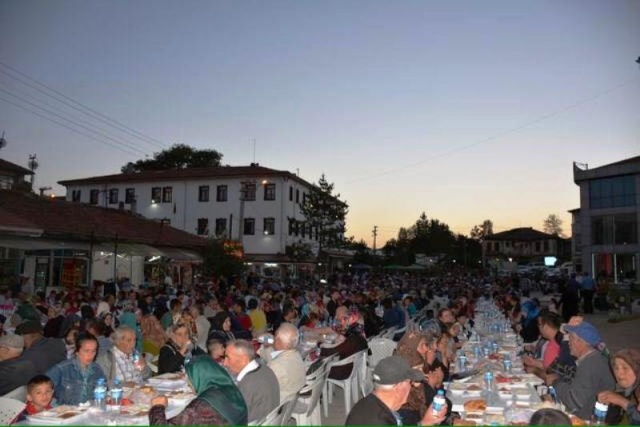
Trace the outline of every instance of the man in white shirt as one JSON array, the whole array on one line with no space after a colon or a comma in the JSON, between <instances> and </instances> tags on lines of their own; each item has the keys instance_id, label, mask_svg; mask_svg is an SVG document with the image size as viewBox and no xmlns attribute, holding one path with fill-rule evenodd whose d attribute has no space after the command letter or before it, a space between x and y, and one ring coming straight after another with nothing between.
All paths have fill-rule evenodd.
<instances>
[{"instance_id":1,"label":"man in white shirt","mask_svg":"<svg viewBox=\"0 0 640 427\"><path fill-rule=\"evenodd\" d=\"M306 372L304 363L301 356L296 347L298 343L299 337L297 328L293 325L289 323L283 323L276 331L273 351L271 354L271 360L267 365L272 369L278 380L280 388L280 402L296 393L305 385L306 377Z\"/></svg>"}]
</instances>

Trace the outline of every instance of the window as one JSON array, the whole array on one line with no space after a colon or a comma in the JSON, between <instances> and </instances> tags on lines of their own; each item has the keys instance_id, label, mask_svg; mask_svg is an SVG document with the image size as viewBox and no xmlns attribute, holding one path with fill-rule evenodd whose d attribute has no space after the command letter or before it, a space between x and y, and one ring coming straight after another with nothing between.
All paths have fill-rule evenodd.
<instances>
[{"instance_id":1,"label":"window","mask_svg":"<svg viewBox=\"0 0 640 427\"><path fill-rule=\"evenodd\" d=\"M125 191L125 202L126 204L130 204L135 202L135 189L133 188L127 188Z\"/></svg>"},{"instance_id":2,"label":"window","mask_svg":"<svg viewBox=\"0 0 640 427\"><path fill-rule=\"evenodd\" d=\"M541 248L541 245L539 241L538 241L536 242L535 243L535 252L540 252Z\"/></svg>"},{"instance_id":3,"label":"window","mask_svg":"<svg viewBox=\"0 0 640 427\"><path fill-rule=\"evenodd\" d=\"M306 236L307 226L306 222L302 222L300 225L301 229L301 235L304 239Z\"/></svg>"},{"instance_id":4,"label":"window","mask_svg":"<svg viewBox=\"0 0 640 427\"><path fill-rule=\"evenodd\" d=\"M636 201L635 176L630 175L608 178L596 179L589 181L589 207L592 209L627 207L636 206Z\"/></svg>"},{"instance_id":5,"label":"window","mask_svg":"<svg viewBox=\"0 0 640 427\"><path fill-rule=\"evenodd\" d=\"M290 186L289 189L289 201L293 201L293 186Z\"/></svg>"},{"instance_id":6,"label":"window","mask_svg":"<svg viewBox=\"0 0 640 427\"><path fill-rule=\"evenodd\" d=\"M615 244L638 244L638 228L637 217L635 213L631 213L629 214L619 214L614 216L615 234Z\"/></svg>"},{"instance_id":7,"label":"window","mask_svg":"<svg viewBox=\"0 0 640 427\"><path fill-rule=\"evenodd\" d=\"M299 191L300 190L296 189L296 198L295 202L298 203L299 203L300 198L299 195L300 197Z\"/></svg>"},{"instance_id":8,"label":"window","mask_svg":"<svg viewBox=\"0 0 640 427\"><path fill-rule=\"evenodd\" d=\"M636 244L638 240L637 237L637 223L636 214L632 213L630 214L623 214L592 217L591 221L592 237L592 245L622 244Z\"/></svg>"},{"instance_id":9,"label":"window","mask_svg":"<svg viewBox=\"0 0 640 427\"><path fill-rule=\"evenodd\" d=\"M227 200L227 185L218 185L216 189L217 190L216 197L216 201L221 202L226 202Z\"/></svg>"},{"instance_id":10,"label":"window","mask_svg":"<svg viewBox=\"0 0 640 427\"><path fill-rule=\"evenodd\" d=\"M217 218L215 224L215 232L216 236L222 236L226 234L227 228L227 222L226 218Z\"/></svg>"},{"instance_id":11,"label":"window","mask_svg":"<svg viewBox=\"0 0 640 427\"><path fill-rule=\"evenodd\" d=\"M109 192L109 204L117 204L118 202L118 190L117 188L115 189L110 189Z\"/></svg>"},{"instance_id":12,"label":"window","mask_svg":"<svg viewBox=\"0 0 640 427\"><path fill-rule=\"evenodd\" d=\"M161 200L162 190L160 187L153 187L151 193L151 199L152 203L160 203Z\"/></svg>"},{"instance_id":13,"label":"window","mask_svg":"<svg viewBox=\"0 0 640 427\"><path fill-rule=\"evenodd\" d=\"M293 235L294 231L294 225L295 219L291 218L288 218L288 234L289 236Z\"/></svg>"},{"instance_id":14,"label":"window","mask_svg":"<svg viewBox=\"0 0 640 427\"><path fill-rule=\"evenodd\" d=\"M73 190L72 193L72 201L75 202L80 202L81 200L81 190Z\"/></svg>"},{"instance_id":15,"label":"window","mask_svg":"<svg viewBox=\"0 0 640 427\"><path fill-rule=\"evenodd\" d=\"M306 204L307 194L305 193L303 193L302 198L302 205L305 205Z\"/></svg>"},{"instance_id":16,"label":"window","mask_svg":"<svg viewBox=\"0 0 640 427\"><path fill-rule=\"evenodd\" d=\"M172 187L163 187L162 192L162 202L165 203L171 203L172 201Z\"/></svg>"},{"instance_id":17,"label":"window","mask_svg":"<svg viewBox=\"0 0 640 427\"><path fill-rule=\"evenodd\" d=\"M546 240L544 242L544 251L545 253L549 252L549 242L550 241Z\"/></svg>"},{"instance_id":18,"label":"window","mask_svg":"<svg viewBox=\"0 0 640 427\"><path fill-rule=\"evenodd\" d=\"M95 189L91 189L93 190L90 190L90 204L92 204L97 205L99 202L99 198L100 190Z\"/></svg>"},{"instance_id":19,"label":"window","mask_svg":"<svg viewBox=\"0 0 640 427\"><path fill-rule=\"evenodd\" d=\"M264 185L264 200L269 201L277 200L276 199L276 184L271 183Z\"/></svg>"},{"instance_id":20,"label":"window","mask_svg":"<svg viewBox=\"0 0 640 427\"><path fill-rule=\"evenodd\" d=\"M275 233L275 218L264 218L263 227L265 236L266 235L274 235Z\"/></svg>"},{"instance_id":21,"label":"window","mask_svg":"<svg viewBox=\"0 0 640 427\"><path fill-rule=\"evenodd\" d=\"M300 222L296 220L294 220L294 224L293 227L295 236L298 236L299 234Z\"/></svg>"},{"instance_id":22,"label":"window","mask_svg":"<svg viewBox=\"0 0 640 427\"><path fill-rule=\"evenodd\" d=\"M199 202L209 202L209 186L207 185L202 185L204 186L199 186L198 199Z\"/></svg>"},{"instance_id":23,"label":"window","mask_svg":"<svg viewBox=\"0 0 640 427\"><path fill-rule=\"evenodd\" d=\"M207 235L209 234L208 225L208 218L198 218L197 223L197 234L200 235Z\"/></svg>"},{"instance_id":24,"label":"window","mask_svg":"<svg viewBox=\"0 0 640 427\"><path fill-rule=\"evenodd\" d=\"M242 199L245 201L255 201L256 199L256 187L255 183L249 182L243 182L241 185Z\"/></svg>"},{"instance_id":25,"label":"window","mask_svg":"<svg viewBox=\"0 0 640 427\"><path fill-rule=\"evenodd\" d=\"M254 235L255 233L255 219L251 218L246 218L244 219L244 223L243 234L246 235Z\"/></svg>"}]
</instances>

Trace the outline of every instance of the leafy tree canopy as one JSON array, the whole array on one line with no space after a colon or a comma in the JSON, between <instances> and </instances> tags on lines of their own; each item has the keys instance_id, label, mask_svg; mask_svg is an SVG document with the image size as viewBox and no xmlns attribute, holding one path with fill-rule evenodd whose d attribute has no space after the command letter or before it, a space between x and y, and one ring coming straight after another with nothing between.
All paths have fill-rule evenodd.
<instances>
[{"instance_id":1,"label":"leafy tree canopy","mask_svg":"<svg viewBox=\"0 0 640 427\"><path fill-rule=\"evenodd\" d=\"M178 169L209 167L219 167L222 158L222 154L215 150L199 150L184 144L176 144L165 150L154 153L153 158L149 159L142 159L135 162L129 162L120 169L124 173L133 173L145 171L152 171Z\"/></svg>"},{"instance_id":2,"label":"leafy tree canopy","mask_svg":"<svg viewBox=\"0 0 640 427\"><path fill-rule=\"evenodd\" d=\"M493 235L493 222L488 219L484 220L482 224L474 226L470 232L470 237L475 240L479 241L483 241L487 236Z\"/></svg>"},{"instance_id":3,"label":"leafy tree canopy","mask_svg":"<svg viewBox=\"0 0 640 427\"><path fill-rule=\"evenodd\" d=\"M545 233L551 234L563 237L563 230L562 226L563 222L558 215L554 214L550 214L543 222L543 229Z\"/></svg>"}]
</instances>

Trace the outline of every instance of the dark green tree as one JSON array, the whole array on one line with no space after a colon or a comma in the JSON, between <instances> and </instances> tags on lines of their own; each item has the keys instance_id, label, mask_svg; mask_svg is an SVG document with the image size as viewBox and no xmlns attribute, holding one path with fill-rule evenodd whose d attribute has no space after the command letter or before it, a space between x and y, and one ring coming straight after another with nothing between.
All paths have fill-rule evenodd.
<instances>
[{"instance_id":1,"label":"dark green tree","mask_svg":"<svg viewBox=\"0 0 640 427\"><path fill-rule=\"evenodd\" d=\"M348 204L340 200L340 194L333 194L334 188L334 184L327 181L323 173L318 183L313 185L311 190L300 207L301 212L304 216L307 224L311 225L312 231L318 235L319 249L318 255L322 259L322 249L335 248L341 247L344 239L345 227L345 221L348 210Z\"/></svg>"},{"instance_id":2,"label":"dark green tree","mask_svg":"<svg viewBox=\"0 0 640 427\"><path fill-rule=\"evenodd\" d=\"M493 234L493 221L486 219L488 220L484 220L482 224L474 226L470 232L470 236L471 238L481 242L487 237Z\"/></svg>"},{"instance_id":3,"label":"dark green tree","mask_svg":"<svg viewBox=\"0 0 640 427\"><path fill-rule=\"evenodd\" d=\"M230 250L225 248L224 241L219 239L209 239L209 243L200 251L203 259L203 271L206 276L217 275L232 276L241 274L243 267L242 259L230 252Z\"/></svg>"},{"instance_id":4,"label":"dark green tree","mask_svg":"<svg viewBox=\"0 0 640 427\"><path fill-rule=\"evenodd\" d=\"M298 262L310 262L313 258L313 252L311 246L307 243L300 241L285 247L285 252L287 256Z\"/></svg>"},{"instance_id":5,"label":"dark green tree","mask_svg":"<svg viewBox=\"0 0 640 427\"><path fill-rule=\"evenodd\" d=\"M129 162L120 169L124 173L133 173L145 171L151 171L208 167L219 167L223 155L215 150L199 150L184 144L176 144L168 149L154 153L153 158L149 159L142 159L135 162Z\"/></svg>"}]
</instances>

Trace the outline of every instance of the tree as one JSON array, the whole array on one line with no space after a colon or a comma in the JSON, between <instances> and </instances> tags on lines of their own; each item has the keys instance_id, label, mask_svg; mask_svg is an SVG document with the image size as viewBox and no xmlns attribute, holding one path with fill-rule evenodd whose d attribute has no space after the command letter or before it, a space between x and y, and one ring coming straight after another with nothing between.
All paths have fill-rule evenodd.
<instances>
[{"instance_id":1,"label":"tree","mask_svg":"<svg viewBox=\"0 0 640 427\"><path fill-rule=\"evenodd\" d=\"M308 243L304 243L301 241L285 246L285 254L289 257L298 262L311 261L313 256L313 252L311 247Z\"/></svg>"},{"instance_id":2,"label":"tree","mask_svg":"<svg viewBox=\"0 0 640 427\"><path fill-rule=\"evenodd\" d=\"M493 235L493 222L488 219L484 220L482 224L474 226L470 232L470 237L475 240L479 241L483 241L487 236Z\"/></svg>"},{"instance_id":3,"label":"tree","mask_svg":"<svg viewBox=\"0 0 640 427\"><path fill-rule=\"evenodd\" d=\"M318 183L313 185L311 190L300 206L301 213L304 215L306 224L311 226L312 232L317 233L319 245L318 255L321 257L322 248L333 248L340 247L344 237L346 216L348 212L348 207L347 203L339 200L340 194L333 194L334 184L327 181L323 173Z\"/></svg>"},{"instance_id":4,"label":"tree","mask_svg":"<svg viewBox=\"0 0 640 427\"><path fill-rule=\"evenodd\" d=\"M217 239L209 239L208 245L203 248L201 252L203 260L203 271L206 276L218 275L231 276L238 275L242 272L243 266L242 259L231 252L232 248L226 248L223 240Z\"/></svg>"},{"instance_id":5,"label":"tree","mask_svg":"<svg viewBox=\"0 0 640 427\"><path fill-rule=\"evenodd\" d=\"M215 150L199 150L184 144L175 144L168 149L154 153L153 159L142 159L135 162L129 162L120 169L124 173L133 173L145 171L152 171L178 169L209 167L219 167L222 158L222 154Z\"/></svg>"},{"instance_id":6,"label":"tree","mask_svg":"<svg viewBox=\"0 0 640 427\"><path fill-rule=\"evenodd\" d=\"M563 222L558 215L554 214L550 214L543 222L543 228L544 232L550 234L563 237L563 230L562 226Z\"/></svg>"}]
</instances>

